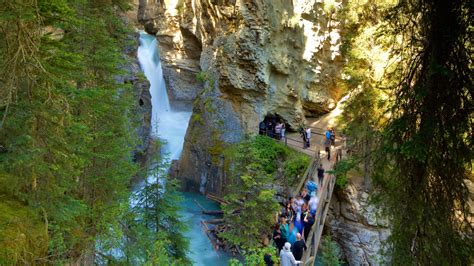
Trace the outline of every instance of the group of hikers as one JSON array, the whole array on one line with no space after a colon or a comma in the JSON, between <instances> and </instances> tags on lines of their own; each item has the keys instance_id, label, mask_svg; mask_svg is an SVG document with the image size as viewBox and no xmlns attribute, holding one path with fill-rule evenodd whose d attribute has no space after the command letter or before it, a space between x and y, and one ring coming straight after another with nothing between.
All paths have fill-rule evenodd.
<instances>
[{"instance_id":1,"label":"group of hikers","mask_svg":"<svg viewBox=\"0 0 474 266\"><path fill-rule=\"evenodd\" d=\"M285 137L286 130L286 126L285 122L280 119L276 117L269 117L271 118L267 118L259 124L259 134L261 135L265 135L278 140L286 138Z\"/></svg>"},{"instance_id":2,"label":"group of hikers","mask_svg":"<svg viewBox=\"0 0 474 266\"><path fill-rule=\"evenodd\" d=\"M325 150L327 154L327 159L330 160L331 154L331 146L335 146L336 134L334 128L328 128L325 132L325 137L324 144ZM303 149L309 148L311 144L310 142L311 140L311 131L310 127L305 127L301 126L299 132L301 137L303 141Z\"/></svg>"},{"instance_id":3,"label":"group of hikers","mask_svg":"<svg viewBox=\"0 0 474 266\"><path fill-rule=\"evenodd\" d=\"M300 264L303 256L303 252L307 249L306 242L312 227L315 222L317 208L319 203L319 198L317 194L318 185L311 180L306 183L305 187L297 197L291 197L283 204L282 209L278 217L278 223L274 226L273 236L274 244L276 245L282 266L292 266ZM324 176L324 169L321 163L317 169L319 185L321 186ZM270 256L266 256L265 260L267 265L273 265L270 260Z\"/></svg>"},{"instance_id":4,"label":"group of hikers","mask_svg":"<svg viewBox=\"0 0 474 266\"><path fill-rule=\"evenodd\" d=\"M285 122L280 118L276 116L267 116L263 121L259 123L259 135L265 135L278 140L285 138L286 130L287 127ZM331 146L335 146L336 134L334 128L327 128L324 134L325 135L324 146L327 155L327 159L330 160L331 156ZM303 141L303 149L308 149L311 145L311 138L312 132L310 127L305 126L301 126L299 130L300 135Z\"/></svg>"}]
</instances>

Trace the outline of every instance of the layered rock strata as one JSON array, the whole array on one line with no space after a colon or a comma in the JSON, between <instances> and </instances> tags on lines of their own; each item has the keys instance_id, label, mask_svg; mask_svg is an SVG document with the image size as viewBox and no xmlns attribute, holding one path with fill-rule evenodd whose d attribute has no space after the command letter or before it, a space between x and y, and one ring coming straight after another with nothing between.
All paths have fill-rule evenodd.
<instances>
[{"instance_id":1,"label":"layered rock strata","mask_svg":"<svg viewBox=\"0 0 474 266\"><path fill-rule=\"evenodd\" d=\"M219 164L222 159L218 145L239 141L245 133L257 133L259 123L267 114L276 113L285 119L293 129L304 122L305 116L316 116L330 110L339 97L336 84L342 63L339 53L339 24L334 13L342 6L337 0L329 4L316 0L254 0L250 1L232 0L139 0L138 19L147 32L157 36L165 81L172 100L195 100L193 118L190 123L182 157L175 173L185 180L185 186L220 194L225 180Z\"/></svg>"},{"instance_id":2,"label":"layered rock strata","mask_svg":"<svg viewBox=\"0 0 474 266\"><path fill-rule=\"evenodd\" d=\"M344 190L336 190L333 195L325 226L331 233L333 239L338 243L342 250L343 258L351 265L384 265L388 263L387 258L384 254L387 249L387 239L390 235L389 222L382 214L379 209L370 203L369 196L361 186L350 183Z\"/></svg>"}]
</instances>

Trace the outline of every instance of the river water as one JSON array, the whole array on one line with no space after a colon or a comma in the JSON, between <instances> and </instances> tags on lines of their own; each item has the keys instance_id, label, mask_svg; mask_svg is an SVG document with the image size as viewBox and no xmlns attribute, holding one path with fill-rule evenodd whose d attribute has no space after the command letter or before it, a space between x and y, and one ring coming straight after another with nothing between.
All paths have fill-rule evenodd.
<instances>
[{"instance_id":1,"label":"river water","mask_svg":"<svg viewBox=\"0 0 474 266\"><path fill-rule=\"evenodd\" d=\"M173 106L179 103L170 103L163 77L156 38L141 31L140 36L140 45L138 49L138 59L146 77L150 82L150 90L152 106L151 129L152 127L151 137L160 139L166 142L162 148L161 153L166 154L170 160L175 160L179 159L183 148L184 138L192 112L191 111L192 106L188 106L188 111L178 110ZM197 193L190 193L184 192L183 195L185 199L182 204L182 210L181 217L188 226L189 230L185 234L190 243L190 247L189 256L195 265L226 265L229 258L227 254L215 250L206 234L202 228L201 220L214 218L202 214L201 206L208 210L217 210L219 206L202 195Z\"/></svg>"}]
</instances>

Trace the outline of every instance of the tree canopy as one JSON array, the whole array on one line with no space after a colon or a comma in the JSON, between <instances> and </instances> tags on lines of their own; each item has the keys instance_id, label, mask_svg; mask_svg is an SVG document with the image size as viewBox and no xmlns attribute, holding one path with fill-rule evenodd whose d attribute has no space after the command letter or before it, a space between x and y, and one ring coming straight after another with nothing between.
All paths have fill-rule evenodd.
<instances>
[{"instance_id":1,"label":"tree canopy","mask_svg":"<svg viewBox=\"0 0 474 266\"><path fill-rule=\"evenodd\" d=\"M0 265L29 264L59 264L80 262L93 263L96 258L121 245L127 232L126 218L129 213L133 217L128 222L135 221L142 214L129 210L130 179L139 173L139 165L133 161L133 150L138 144L134 123L136 106L135 93L130 85L122 83L117 77L126 73L122 71L129 62L124 51L126 45L136 45L132 29L128 28L120 13L129 7L129 0L94 1L82 0L19 0L0 3L0 128ZM153 240L159 239L177 248L166 250L165 255L171 258L184 258L185 245L181 247L167 234L155 226ZM169 203L160 210L168 210L158 217L167 221L173 213ZM174 198L175 187L171 181L165 198ZM176 221L176 232L183 228ZM155 245L157 250L164 247ZM136 233L135 240L141 236Z\"/></svg>"},{"instance_id":2,"label":"tree canopy","mask_svg":"<svg viewBox=\"0 0 474 266\"><path fill-rule=\"evenodd\" d=\"M467 204L469 193L464 180L472 179L473 146L472 93L472 15L469 11L472 7L469 1L441 1L409 0L407 1L349 2L356 6L345 14L354 23L345 25L349 33L345 52L349 59L346 71L350 76L345 85L357 95L349 102L344 115L347 133L356 140L361 140L362 147L356 155L369 160L370 171L375 187L376 198L392 221L392 234L390 238L390 256L394 264L406 265L421 264L443 264L466 265L472 263L474 251L472 215ZM377 54L388 53L382 75L377 75ZM365 31L372 31L375 38L363 43Z\"/></svg>"}]
</instances>

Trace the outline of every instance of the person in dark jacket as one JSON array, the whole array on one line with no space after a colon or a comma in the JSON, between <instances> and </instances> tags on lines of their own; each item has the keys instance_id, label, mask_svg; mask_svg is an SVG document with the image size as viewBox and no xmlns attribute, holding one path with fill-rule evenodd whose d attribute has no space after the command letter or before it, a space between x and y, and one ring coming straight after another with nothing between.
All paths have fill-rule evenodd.
<instances>
[{"instance_id":1,"label":"person in dark jacket","mask_svg":"<svg viewBox=\"0 0 474 266\"><path fill-rule=\"evenodd\" d=\"M308 144L306 131L305 130L303 127L301 127L299 132L301 137L303 141L303 149L305 149L309 146L306 145Z\"/></svg>"},{"instance_id":2,"label":"person in dark jacket","mask_svg":"<svg viewBox=\"0 0 474 266\"><path fill-rule=\"evenodd\" d=\"M297 241L293 244L292 248L292 252L296 260L301 260L304 250L308 249L307 248L305 243L303 239L302 238L300 233L296 233L298 234L296 235Z\"/></svg>"},{"instance_id":3,"label":"person in dark jacket","mask_svg":"<svg viewBox=\"0 0 474 266\"><path fill-rule=\"evenodd\" d=\"M334 128L332 128L330 132L330 141L332 146L335 146L336 134Z\"/></svg>"},{"instance_id":4,"label":"person in dark jacket","mask_svg":"<svg viewBox=\"0 0 474 266\"><path fill-rule=\"evenodd\" d=\"M309 202L310 198L310 194L309 196L308 191L305 187L301 193L301 197L303 198L306 203Z\"/></svg>"},{"instance_id":5,"label":"person in dark jacket","mask_svg":"<svg viewBox=\"0 0 474 266\"><path fill-rule=\"evenodd\" d=\"M269 255L268 253L264 255L264 261L266 266L274 266L274 262L270 254Z\"/></svg>"},{"instance_id":6,"label":"person in dark jacket","mask_svg":"<svg viewBox=\"0 0 474 266\"><path fill-rule=\"evenodd\" d=\"M276 225L273 232L273 239L277 247L279 253L283 247L283 246L286 241L286 240L282 234L281 233L280 228L280 224L276 224Z\"/></svg>"},{"instance_id":7,"label":"person in dark jacket","mask_svg":"<svg viewBox=\"0 0 474 266\"><path fill-rule=\"evenodd\" d=\"M271 121L268 121L267 124L267 136L273 138L274 134L274 123L273 125Z\"/></svg>"},{"instance_id":8,"label":"person in dark jacket","mask_svg":"<svg viewBox=\"0 0 474 266\"><path fill-rule=\"evenodd\" d=\"M324 179L324 173L325 171L322 164L321 163L317 169L317 174L319 182L319 186L322 187L323 177Z\"/></svg>"},{"instance_id":9,"label":"person in dark jacket","mask_svg":"<svg viewBox=\"0 0 474 266\"><path fill-rule=\"evenodd\" d=\"M313 215L311 214L309 210L307 210L303 215L303 220L304 228L303 232L304 236L304 238L306 241L308 237L312 227L315 222Z\"/></svg>"}]
</instances>

